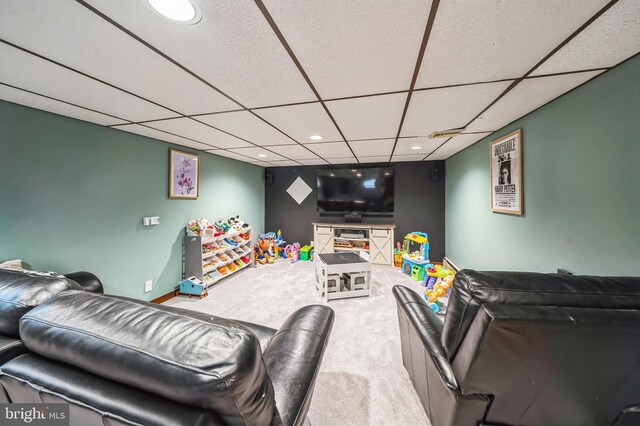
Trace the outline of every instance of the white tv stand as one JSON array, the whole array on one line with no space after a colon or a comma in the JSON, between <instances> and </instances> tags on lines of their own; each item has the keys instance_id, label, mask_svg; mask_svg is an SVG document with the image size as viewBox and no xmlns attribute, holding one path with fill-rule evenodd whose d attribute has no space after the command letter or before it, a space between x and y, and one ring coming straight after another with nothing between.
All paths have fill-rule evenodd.
<instances>
[{"instance_id":1,"label":"white tv stand","mask_svg":"<svg viewBox=\"0 0 640 426\"><path fill-rule=\"evenodd\" d=\"M320 223L312 223L314 230L314 254L331 253L343 251L357 252L364 258L375 264L393 266L393 250L395 225L389 224ZM362 235L362 237L348 236L350 237L341 237L342 230L352 231L352 233ZM354 247L336 247L336 242L350 242L354 244ZM369 249L362 248L362 243L368 243Z\"/></svg>"}]
</instances>

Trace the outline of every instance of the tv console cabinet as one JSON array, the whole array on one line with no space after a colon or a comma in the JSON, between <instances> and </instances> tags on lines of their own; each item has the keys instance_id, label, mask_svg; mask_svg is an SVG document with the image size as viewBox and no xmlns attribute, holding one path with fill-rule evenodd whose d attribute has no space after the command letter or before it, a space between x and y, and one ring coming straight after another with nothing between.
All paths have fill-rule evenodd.
<instances>
[{"instance_id":1,"label":"tv console cabinet","mask_svg":"<svg viewBox=\"0 0 640 426\"><path fill-rule=\"evenodd\" d=\"M314 235L314 254L341 252L356 252L373 264L393 266L393 250L395 225L389 224L313 223ZM363 248L364 243L369 248Z\"/></svg>"}]
</instances>

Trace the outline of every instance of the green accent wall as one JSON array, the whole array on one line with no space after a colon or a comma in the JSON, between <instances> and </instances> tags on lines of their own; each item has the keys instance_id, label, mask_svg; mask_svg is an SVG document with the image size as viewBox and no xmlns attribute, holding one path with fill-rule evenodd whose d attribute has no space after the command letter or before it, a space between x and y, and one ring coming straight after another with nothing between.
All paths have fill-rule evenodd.
<instances>
[{"instance_id":1,"label":"green accent wall","mask_svg":"<svg viewBox=\"0 0 640 426\"><path fill-rule=\"evenodd\" d=\"M576 274L640 276L640 57L636 57L492 134L446 161L446 254L461 267L483 270L508 270L553 272L560 267ZM519 128L523 128L523 158L524 216L498 214L490 212L489 142Z\"/></svg>"},{"instance_id":2,"label":"green accent wall","mask_svg":"<svg viewBox=\"0 0 640 426\"><path fill-rule=\"evenodd\" d=\"M19 258L31 265L32 269L57 271L61 273L82 270L93 272L103 281L105 292L148 300L156 298L171 291L182 277L182 240L186 221L204 216L211 221L239 214L260 233L264 227L264 172L260 167L200 151L200 195L198 200L173 200L168 198L168 148L195 151L149 138L5 102L0 102L0 261ZM160 226L142 227L142 216L160 216ZM144 281L153 279L153 291L144 294Z\"/></svg>"}]
</instances>

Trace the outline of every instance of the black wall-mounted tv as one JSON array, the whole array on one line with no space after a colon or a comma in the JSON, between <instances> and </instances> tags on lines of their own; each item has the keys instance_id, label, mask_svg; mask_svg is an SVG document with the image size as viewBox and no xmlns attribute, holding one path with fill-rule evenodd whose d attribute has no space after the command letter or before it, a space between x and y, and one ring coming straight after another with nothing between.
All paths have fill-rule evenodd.
<instances>
[{"instance_id":1,"label":"black wall-mounted tv","mask_svg":"<svg viewBox=\"0 0 640 426\"><path fill-rule=\"evenodd\" d=\"M390 168L354 168L350 169L319 170L317 174L317 211L321 214L348 214L355 213L363 215L391 215L394 211L394 170Z\"/></svg>"}]
</instances>

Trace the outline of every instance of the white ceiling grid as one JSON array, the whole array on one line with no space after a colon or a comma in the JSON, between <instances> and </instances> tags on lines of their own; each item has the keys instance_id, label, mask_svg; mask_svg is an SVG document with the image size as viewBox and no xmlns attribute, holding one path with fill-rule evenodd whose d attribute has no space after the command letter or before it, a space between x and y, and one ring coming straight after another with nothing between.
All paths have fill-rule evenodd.
<instances>
[{"instance_id":1,"label":"white ceiling grid","mask_svg":"<svg viewBox=\"0 0 640 426\"><path fill-rule=\"evenodd\" d=\"M519 118L637 54L640 49L640 0L546 0L540 3L526 0L406 0L302 1L262 0L194 1L202 13L201 21L193 25L176 24L152 11L146 0L26 0L0 2L0 99L265 167L328 164L443 160ZM463 134L449 139L428 139L429 133L467 125ZM309 140L311 135L322 135L322 141Z\"/></svg>"}]
</instances>

